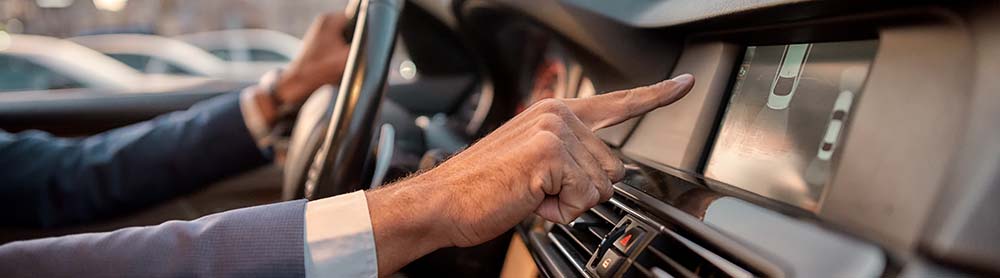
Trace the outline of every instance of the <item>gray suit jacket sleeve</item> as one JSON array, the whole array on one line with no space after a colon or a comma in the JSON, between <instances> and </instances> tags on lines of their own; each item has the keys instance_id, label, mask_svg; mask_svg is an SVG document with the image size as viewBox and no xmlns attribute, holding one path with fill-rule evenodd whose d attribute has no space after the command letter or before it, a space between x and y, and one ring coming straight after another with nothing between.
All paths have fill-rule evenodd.
<instances>
[{"instance_id":1,"label":"gray suit jacket sleeve","mask_svg":"<svg viewBox=\"0 0 1000 278\"><path fill-rule=\"evenodd\" d=\"M0 246L0 272L5 277L304 277L304 211L306 202L301 200L236 210L212 215L192 221L171 221L155 226L128 228L106 233L83 234L10 243Z\"/></svg>"}]
</instances>

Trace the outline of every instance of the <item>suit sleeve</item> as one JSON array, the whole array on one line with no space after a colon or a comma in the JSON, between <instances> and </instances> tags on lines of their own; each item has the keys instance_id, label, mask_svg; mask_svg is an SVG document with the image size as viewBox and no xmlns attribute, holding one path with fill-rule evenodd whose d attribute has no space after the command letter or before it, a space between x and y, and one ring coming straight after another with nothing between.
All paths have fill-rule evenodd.
<instances>
[{"instance_id":1,"label":"suit sleeve","mask_svg":"<svg viewBox=\"0 0 1000 278\"><path fill-rule=\"evenodd\" d=\"M55 226L80 223L110 216L171 198L234 174L265 164L268 160L258 147L247 129L241 113L238 93L232 93L199 103L188 110L164 115L154 119L81 139L56 138L43 132L32 131L15 134L0 133L0 217L2 226Z\"/></svg>"},{"instance_id":2,"label":"suit sleeve","mask_svg":"<svg viewBox=\"0 0 1000 278\"><path fill-rule=\"evenodd\" d=\"M193 221L171 221L155 226L128 228L106 233L83 234L10 243L0 246L0 265L5 277L152 277L304 277L303 237L305 200L235 210L207 216Z\"/></svg>"}]
</instances>

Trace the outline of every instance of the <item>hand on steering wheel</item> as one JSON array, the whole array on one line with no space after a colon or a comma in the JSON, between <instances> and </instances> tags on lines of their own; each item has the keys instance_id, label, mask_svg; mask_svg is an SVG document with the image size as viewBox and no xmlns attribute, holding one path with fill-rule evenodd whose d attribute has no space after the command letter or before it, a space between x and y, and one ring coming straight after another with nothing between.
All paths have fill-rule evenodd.
<instances>
[{"instance_id":1,"label":"hand on steering wheel","mask_svg":"<svg viewBox=\"0 0 1000 278\"><path fill-rule=\"evenodd\" d=\"M285 103L294 104L300 104L318 88L324 85L341 83L350 48L348 43L341 35L344 29L352 26L347 26L349 19L342 13L331 12L320 16L314 21L304 37L302 48L297 56L289 65L283 76L283 82L279 82L279 89L288 88L287 92L279 92L279 95Z\"/></svg>"},{"instance_id":2,"label":"hand on steering wheel","mask_svg":"<svg viewBox=\"0 0 1000 278\"><path fill-rule=\"evenodd\" d=\"M309 131L306 139L296 141L294 129L285 174L285 198L296 198L302 196L313 199L331 196L367 187L370 174L366 168L372 152L370 147L383 96L396 35L396 28L403 4L403 0L361 0L355 18L356 23L350 47L346 48L343 30L350 20L339 14L331 14L324 16L314 24L306 39L309 44L292 64L288 76L297 80L304 89L314 90L326 83L342 80L336 98L327 101L328 110L319 111L323 120L317 125L301 125ZM295 93L299 90L290 90L294 92L287 96L289 101L302 101L310 93ZM297 122L296 129L301 128Z\"/></svg>"},{"instance_id":3,"label":"hand on steering wheel","mask_svg":"<svg viewBox=\"0 0 1000 278\"><path fill-rule=\"evenodd\" d=\"M319 88L324 85L337 83L341 81L350 47L340 35L346 27L348 20L342 13L327 13L316 18L304 38L301 51L279 76L274 86L275 91L273 97L263 90L259 90L255 96L255 100L265 123L270 127L276 123L281 115L279 111L281 106L299 106Z\"/></svg>"}]
</instances>

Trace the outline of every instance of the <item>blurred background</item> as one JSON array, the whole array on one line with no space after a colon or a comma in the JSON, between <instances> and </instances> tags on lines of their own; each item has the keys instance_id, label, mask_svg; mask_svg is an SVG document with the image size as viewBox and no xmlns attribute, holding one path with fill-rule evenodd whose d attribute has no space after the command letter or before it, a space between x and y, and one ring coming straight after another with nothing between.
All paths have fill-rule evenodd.
<instances>
[{"instance_id":1,"label":"blurred background","mask_svg":"<svg viewBox=\"0 0 1000 278\"><path fill-rule=\"evenodd\" d=\"M314 18L322 12L343 10L348 0L300 0L294 1L244 0L0 0L0 100L11 97L9 92L21 92L20 97L58 92L85 92L90 94L214 91L236 88L252 83L267 71L284 65L296 55L303 35Z\"/></svg>"},{"instance_id":2,"label":"blurred background","mask_svg":"<svg viewBox=\"0 0 1000 278\"><path fill-rule=\"evenodd\" d=\"M206 31L229 29L261 28L274 30L301 37L314 17L324 11L342 9L348 0L304 0L286 1L264 0L214 0L210 1L194 0L0 0L0 21L7 32L62 37L66 37L98 33L124 32L153 34L169 36Z\"/></svg>"}]
</instances>

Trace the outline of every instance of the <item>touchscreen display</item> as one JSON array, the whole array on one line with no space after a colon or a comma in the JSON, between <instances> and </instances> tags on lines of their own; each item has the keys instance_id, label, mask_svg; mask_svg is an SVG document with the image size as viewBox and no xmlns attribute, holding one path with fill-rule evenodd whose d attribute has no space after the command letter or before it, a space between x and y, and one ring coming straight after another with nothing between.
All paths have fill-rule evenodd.
<instances>
[{"instance_id":1,"label":"touchscreen display","mask_svg":"<svg viewBox=\"0 0 1000 278\"><path fill-rule=\"evenodd\" d=\"M877 40L757 46L748 46L732 86L731 96L705 170L706 176L766 197L814 211L830 178L838 147L853 106L857 105L869 67L877 49Z\"/></svg>"}]
</instances>

